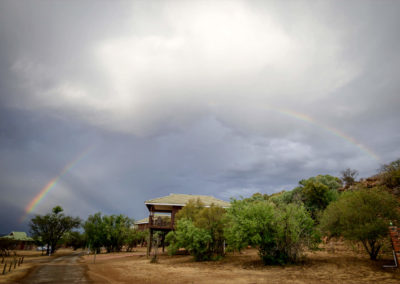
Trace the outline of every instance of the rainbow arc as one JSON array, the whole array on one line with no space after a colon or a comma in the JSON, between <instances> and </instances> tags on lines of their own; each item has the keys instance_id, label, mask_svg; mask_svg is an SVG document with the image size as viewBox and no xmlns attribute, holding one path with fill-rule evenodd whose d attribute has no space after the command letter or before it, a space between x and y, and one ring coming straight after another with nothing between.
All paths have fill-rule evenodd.
<instances>
[{"instance_id":1,"label":"rainbow arc","mask_svg":"<svg viewBox=\"0 0 400 284\"><path fill-rule=\"evenodd\" d=\"M61 178L77 164L86 156L93 150L93 147L89 147L79 154L71 161L65 165L61 171L60 170L59 174L49 181L40 191L28 204L25 209L25 214L21 217L20 221L22 222L26 219L29 214L33 212L38 205L55 186Z\"/></svg>"},{"instance_id":2,"label":"rainbow arc","mask_svg":"<svg viewBox=\"0 0 400 284\"><path fill-rule=\"evenodd\" d=\"M322 123L317 121L310 116L302 113L297 112L287 109L282 109L276 108L278 109L270 109L299 120L301 120L310 123L323 129L333 134L338 137L343 139L349 142L361 150L376 161L381 162L381 158L373 151L363 144L352 137L346 134L342 131L338 129Z\"/></svg>"}]
</instances>

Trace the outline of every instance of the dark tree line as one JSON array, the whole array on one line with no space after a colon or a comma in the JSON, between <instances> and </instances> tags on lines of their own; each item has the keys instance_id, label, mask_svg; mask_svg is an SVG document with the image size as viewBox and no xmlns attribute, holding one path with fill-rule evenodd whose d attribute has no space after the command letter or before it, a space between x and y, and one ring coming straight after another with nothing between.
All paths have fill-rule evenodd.
<instances>
[{"instance_id":1,"label":"dark tree line","mask_svg":"<svg viewBox=\"0 0 400 284\"><path fill-rule=\"evenodd\" d=\"M59 205L52 209L52 212L42 216L37 214L30 222L30 232L37 245L44 246L46 244L47 254L56 252L57 248L62 244L73 247L75 249L87 247L98 253L103 246L107 252L120 252L124 246L128 250L132 250L138 243L143 242L146 237L146 233L136 230L133 226L134 221L126 216L122 215L102 215L98 213L89 216L85 223L79 218L64 215L63 210ZM81 231L73 230L83 228Z\"/></svg>"}]
</instances>

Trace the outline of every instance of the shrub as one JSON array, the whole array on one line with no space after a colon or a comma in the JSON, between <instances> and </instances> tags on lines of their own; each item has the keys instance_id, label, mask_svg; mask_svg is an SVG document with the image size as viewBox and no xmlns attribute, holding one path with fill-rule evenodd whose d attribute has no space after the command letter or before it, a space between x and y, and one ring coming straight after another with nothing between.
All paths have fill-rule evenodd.
<instances>
[{"instance_id":1,"label":"shrub","mask_svg":"<svg viewBox=\"0 0 400 284\"><path fill-rule=\"evenodd\" d=\"M166 237L166 240L169 245L168 250L169 254L174 254L180 248L184 248L188 250L190 254L194 256L196 260L208 260L218 258L224 254L224 243L225 211L223 208L212 204L210 207L205 208L199 200L196 201L192 200L177 214L177 224L176 231L168 233Z\"/></svg>"},{"instance_id":2,"label":"shrub","mask_svg":"<svg viewBox=\"0 0 400 284\"><path fill-rule=\"evenodd\" d=\"M209 245L212 239L211 236L207 230L196 227L191 220L186 219L182 219L177 221L177 227L175 232L171 231L167 236L166 239L170 244L167 251L171 254L174 254L180 247L187 249L190 254L194 256L197 261L205 260L209 260L211 257L211 250L209 249Z\"/></svg>"},{"instance_id":3,"label":"shrub","mask_svg":"<svg viewBox=\"0 0 400 284\"><path fill-rule=\"evenodd\" d=\"M342 236L349 240L354 241L361 242L370 256L370 260L376 260L383 243L384 239L388 234L388 227L390 222L398 222L399 218L398 208L399 204L396 199L382 188L374 188L370 189L360 186L355 191L345 192L338 201L331 203L324 212L321 219L320 227L322 231L329 236Z\"/></svg>"},{"instance_id":4,"label":"shrub","mask_svg":"<svg viewBox=\"0 0 400 284\"><path fill-rule=\"evenodd\" d=\"M269 201L252 202L233 200L231 208L228 209L228 216L230 223L225 232L229 248L236 250L240 250L248 245L253 245L258 246L260 256L265 264L282 264L292 262L296 262L302 254L305 248L314 248L318 242L318 236L314 233L313 226L314 222L307 211L302 205L294 204L281 204L277 205Z\"/></svg>"}]
</instances>

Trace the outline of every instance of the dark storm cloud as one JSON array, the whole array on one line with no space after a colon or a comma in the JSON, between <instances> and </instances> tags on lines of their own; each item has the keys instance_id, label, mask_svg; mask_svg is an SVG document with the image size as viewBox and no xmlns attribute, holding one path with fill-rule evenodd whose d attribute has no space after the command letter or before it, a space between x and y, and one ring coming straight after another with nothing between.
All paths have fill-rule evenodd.
<instances>
[{"instance_id":1,"label":"dark storm cloud","mask_svg":"<svg viewBox=\"0 0 400 284\"><path fill-rule=\"evenodd\" d=\"M358 169L363 177L374 174L381 164L400 158L399 104L400 41L398 35L400 4L394 1L271 2L221 1L211 4L206 2L118 2L114 1L44 2L1 1L0 6L0 184L1 191L0 216L0 232L26 228L26 223L17 223L27 205L51 179L58 176L62 169L88 148L93 149L62 176L33 212L43 214L59 203L70 214L86 217L98 211L108 214L121 213L140 219L146 215L144 200L173 193L208 194L227 199L259 192L268 193L292 189L301 179L320 174L336 174L348 167Z\"/></svg>"}]
</instances>

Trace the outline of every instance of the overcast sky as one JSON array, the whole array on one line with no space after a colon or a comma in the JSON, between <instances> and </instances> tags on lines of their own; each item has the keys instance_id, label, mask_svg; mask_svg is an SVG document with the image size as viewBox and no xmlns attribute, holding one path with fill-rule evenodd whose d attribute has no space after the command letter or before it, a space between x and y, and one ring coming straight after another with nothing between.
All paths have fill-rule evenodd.
<instances>
[{"instance_id":1,"label":"overcast sky","mask_svg":"<svg viewBox=\"0 0 400 284\"><path fill-rule=\"evenodd\" d=\"M46 214L56 205L61 205L67 214L84 218L99 211L108 214L125 214L138 220L148 215L143 201L173 193L204 194L227 200L231 197L248 196L256 192L270 193L293 189L299 180L320 174L340 175L340 171L349 167L359 171L359 177L367 177L377 172L381 165L400 158L400 16L400 1L93 1L3 1L0 8L0 234L14 230L28 230L27 223L32 214ZM51 180L58 177L56 183L22 222L27 206Z\"/></svg>"}]
</instances>

